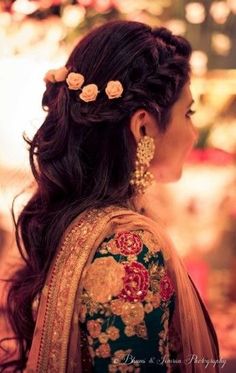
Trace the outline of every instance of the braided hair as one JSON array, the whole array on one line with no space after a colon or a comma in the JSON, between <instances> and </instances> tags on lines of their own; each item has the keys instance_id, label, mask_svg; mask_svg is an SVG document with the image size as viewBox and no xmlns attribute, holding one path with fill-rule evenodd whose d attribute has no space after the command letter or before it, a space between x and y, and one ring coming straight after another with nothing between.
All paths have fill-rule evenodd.
<instances>
[{"instance_id":1,"label":"braided hair","mask_svg":"<svg viewBox=\"0 0 236 373\"><path fill-rule=\"evenodd\" d=\"M94 102L85 102L79 99L75 91L69 90L66 82L48 83L43 97L42 104L47 113L45 120L32 139L28 139L30 164L37 188L15 222L17 244L25 265L15 273L8 296L8 317L19 348L19 356L15 359L7 358L1 365L2 371L12 366L12 371L21 371L25 368L35 325L32 313L32 303L36 295L41 291L61 236L73 219L84 210L91 207L104 207L110 204L125 205L133 195L134 191L129 183L135 164L136 143L129 127L131 116L137 110L142 108L153 114L160 131L164 132L168 126L172 106L180 96L182 88L189 78L189 59L192 48L184 38L174 35L165 28L152 29L143 23L130 21L112 21L94 29L77 44L66 63L66 67L71 71L83 74L86 84L95 83L101 91ZM108 80L119 80L125 88L121 97L110 101L104 91Z\"/></svg>"}]
</instances>

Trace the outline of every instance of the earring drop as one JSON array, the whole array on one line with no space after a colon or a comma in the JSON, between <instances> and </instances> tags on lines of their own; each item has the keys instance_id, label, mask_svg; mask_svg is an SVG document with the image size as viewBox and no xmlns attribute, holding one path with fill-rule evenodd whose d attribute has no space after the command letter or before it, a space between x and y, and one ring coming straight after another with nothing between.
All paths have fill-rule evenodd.
<instances>
[{"instance_id":1,"label":"earring drop","mask_svg":"<svg viewBox=\"0 0 236 373\"><path fill-rule=\"evenodd\" d=\"M151 184L154 179L154 177L151 172L147 170L150 165L150 161L153 159L155 151L155 144L153 138L146 135L140 139L137 145L137 152L136 156L135 169L133 173L132 177L129 183L134 186L138 194L144 193L146 188Z\"/></svg>"}]
</instances>

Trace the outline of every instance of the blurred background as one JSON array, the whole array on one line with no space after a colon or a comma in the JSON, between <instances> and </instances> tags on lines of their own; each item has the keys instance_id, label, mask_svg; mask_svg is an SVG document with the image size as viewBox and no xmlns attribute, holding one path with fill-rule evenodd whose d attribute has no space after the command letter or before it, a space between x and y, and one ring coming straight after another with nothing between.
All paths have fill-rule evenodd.
<instances>
[{"instance_id":1,"label":"blurred background","mask_svg":"<svg viewBox=\"0 0 236 373\"><path fill-rule=\"evenodd\" d=\"M176 246L208 307L219 337L222 358L228 359L223 372L236 372L236 276L236 19L236 0L212 1L160 0L6 0L0 2L0 278L9 277L20 259L15 246L13 234L14 230L10 211L13 198L19 193L24 192L17 200L16 209L20 209L31 193L32 179L29 168L27 148L22 136L24 131L30 137L42 122L45 114L41 108L41 99L45 86L43 80L45 72L51 68L63 66L70 51L82 36L95 26L113 19L126 19L144 22L154 27L162 25L187 38L193 45L192 64L192 87L196 113L193 119L200 132L199 142L187 161L182 179L177 183L160 186L159 201L157 208L168 227ZM4 312L3 282L1 280L1 312ZM5 327L0 317L0 326L1 332Z\"/></svg>"}]
</instances>

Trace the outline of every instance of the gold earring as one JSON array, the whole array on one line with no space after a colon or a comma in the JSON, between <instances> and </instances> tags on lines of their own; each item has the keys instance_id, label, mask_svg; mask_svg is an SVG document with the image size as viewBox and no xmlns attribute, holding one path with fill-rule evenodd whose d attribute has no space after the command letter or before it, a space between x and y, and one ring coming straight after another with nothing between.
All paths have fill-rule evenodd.
<instances>
[{"instance_id":1,"label":"gold earring","mask_svg":"<svg viewBox=\"0 0 236 373\"><path fill-rule=\"evenodd\" d=\"M150 161L154 158L155 147L154 138L147 136L145 136L139 140L137 147L137 152L136 156L135 169L133 173L132 177L129 183L134 186L138 194L144 193L146 188L151 184L155 177L147 169L150 165Z\"/></svg>"}]
</instances>

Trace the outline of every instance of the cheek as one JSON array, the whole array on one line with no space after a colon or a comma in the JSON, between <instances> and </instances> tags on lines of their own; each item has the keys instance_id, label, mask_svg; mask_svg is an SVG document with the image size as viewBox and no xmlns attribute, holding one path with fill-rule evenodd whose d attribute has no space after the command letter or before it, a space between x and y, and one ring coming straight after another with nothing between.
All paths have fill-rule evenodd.
<instances>
[{"instance_id":1,"label":"cheek","mask_svg":"<svg viewBox=\"0 0 236 373\"><path fill-rule=\"evenodd\" d=\"M198 134L197 130L193 127L193 125L189 128L188 135L186 141L186 146L191 150L193 147L198 138Z\"/></svg>"},{"instance_id":2,"label":"cheek","mask_svg":"<svg viewBox=\"0 0 236 373\"><path fill-rule=\"evenodd\" d=\"M182 126L180 127L178 132L174 135L176 135L175 139L175 143L174 147L179 149L175 150L184 153L191 149L193 146L197 138L197 134L195 129L191 122L191 120L187 120L182 122Z\"/></svg>"},{"instance_id":3,"label":"cheek","mask_svg":"<svg viewBox=\"0 0 236 373\"><path fill-rule=\"evenodd\" d=\"M155 144L155 152L154 157L151 163L154 167L160 165L170 166L183 161L186 156L191 150L197 138L197 134L195 128L190 124L192 123L187 123L179 121L182 125L176 126L164 136L159 142Z\"/></svg>"},{"instance_id":4,"label":"cheek","mask_svg":"<svg viewBox=\"0 0 236 373\"><path fill-rule=\"evenodd\" d=\"M190 149L190 147L191 149L194 141L192 134L189 131L188 133L185 137L183 143L183 149L186 151Z\"/></svg>"}]
</instances>

